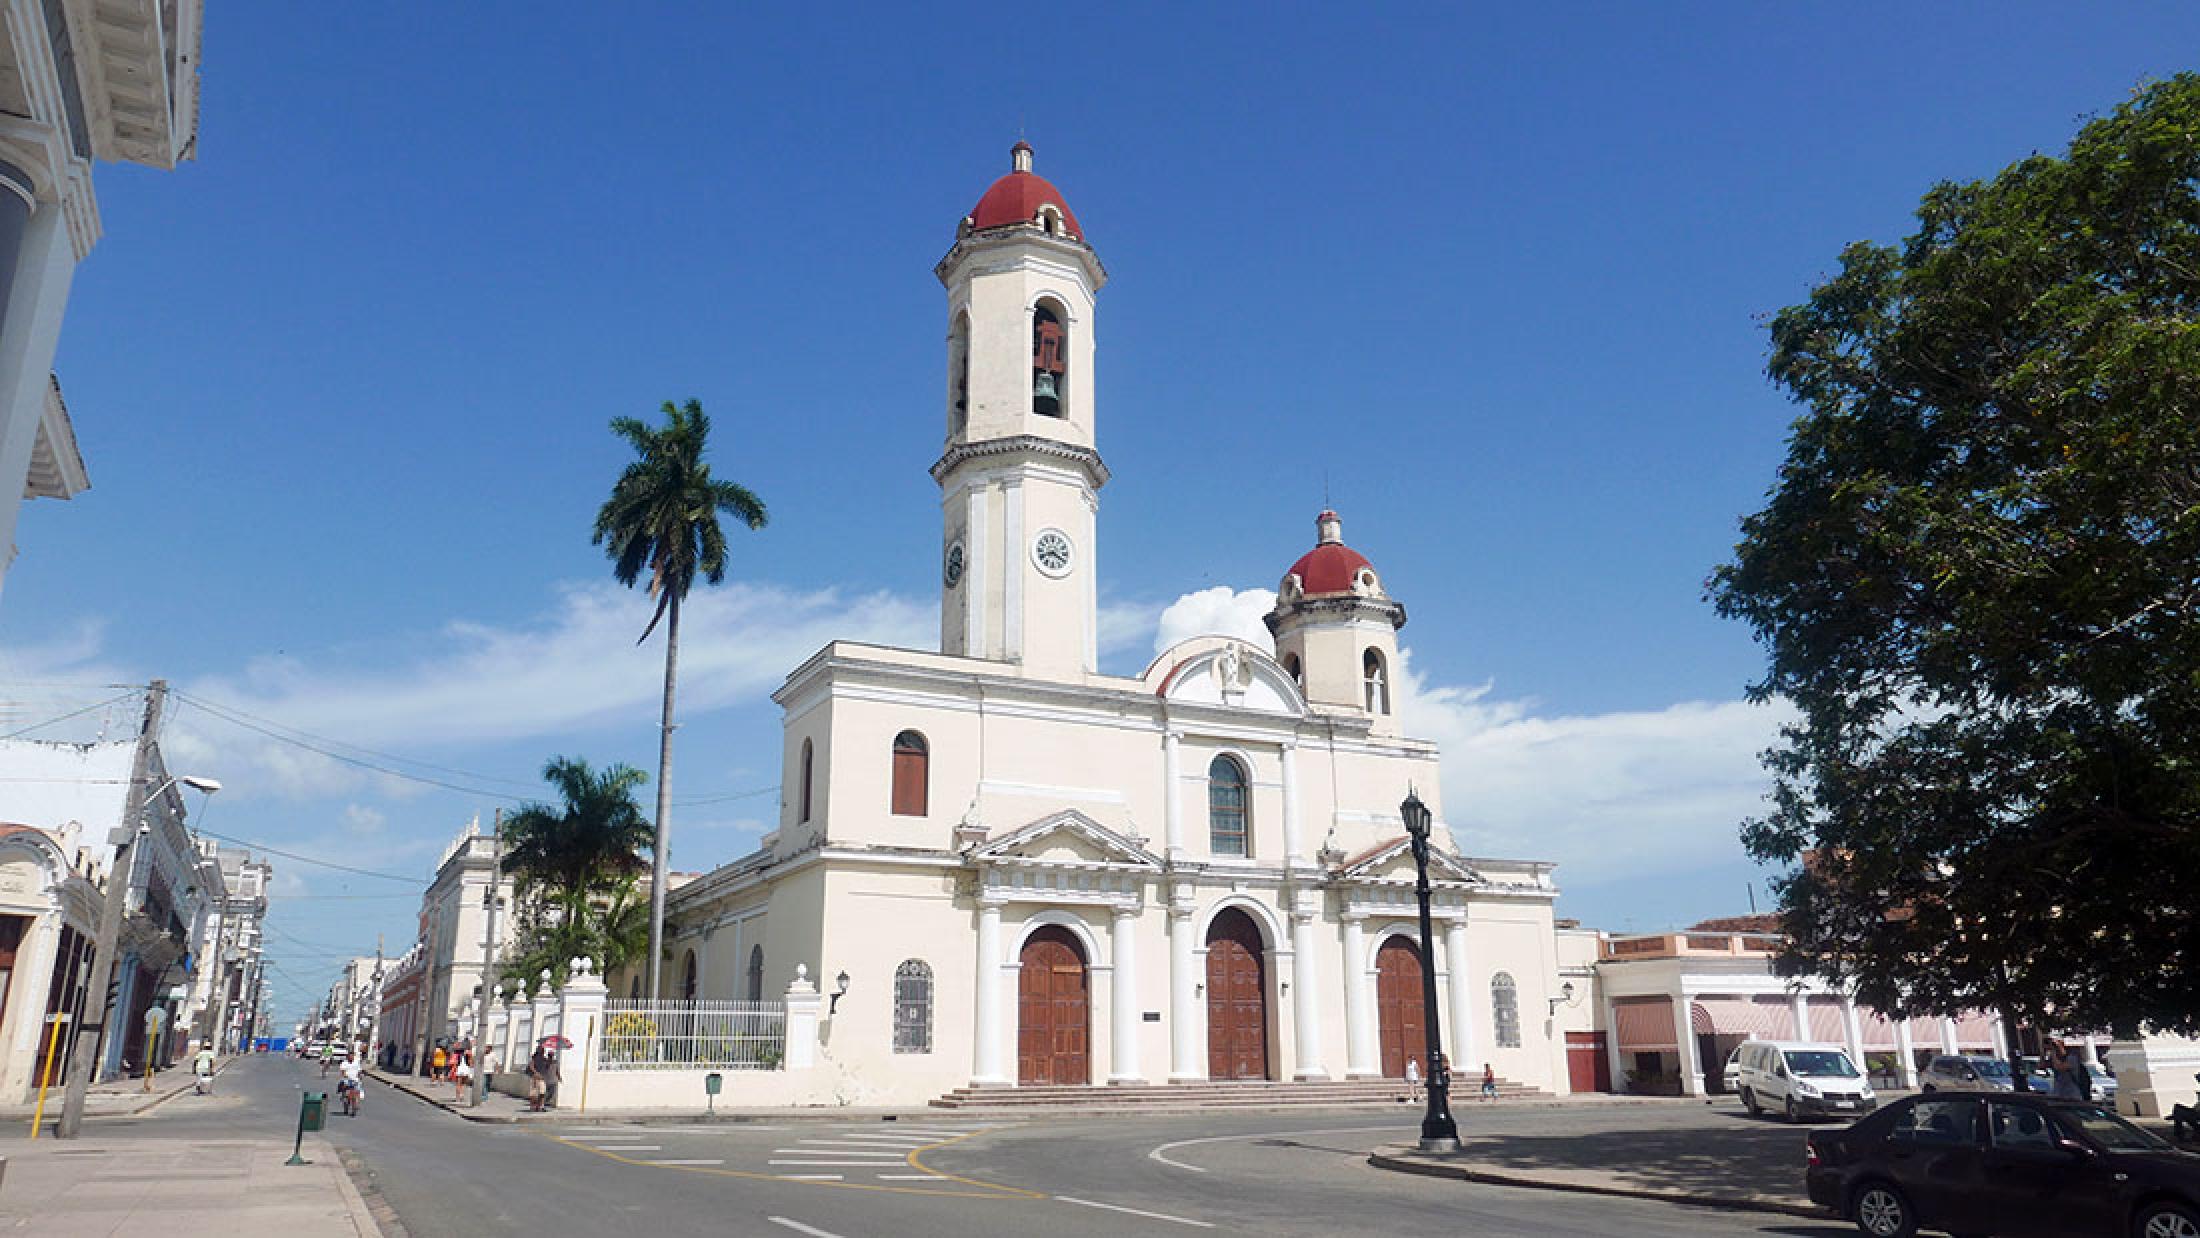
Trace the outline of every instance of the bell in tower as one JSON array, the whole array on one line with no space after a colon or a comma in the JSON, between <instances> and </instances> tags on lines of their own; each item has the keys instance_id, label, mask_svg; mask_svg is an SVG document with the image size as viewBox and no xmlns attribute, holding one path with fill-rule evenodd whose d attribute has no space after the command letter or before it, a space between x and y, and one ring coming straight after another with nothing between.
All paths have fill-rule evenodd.
<instances>
[{"instance_id":1,"label":"bell in tower","mask_svg":"<svg viewBox=\"0 0 2200 1238\"><path fill-rule=\"evenodd\" d=\"M1033 348L1033 410L1038 414L1056 417L1064 416L1062 396L1066 366L1063 325L1054 310L1043 304L1034 311Z\"/></svg>"}]
</instances>

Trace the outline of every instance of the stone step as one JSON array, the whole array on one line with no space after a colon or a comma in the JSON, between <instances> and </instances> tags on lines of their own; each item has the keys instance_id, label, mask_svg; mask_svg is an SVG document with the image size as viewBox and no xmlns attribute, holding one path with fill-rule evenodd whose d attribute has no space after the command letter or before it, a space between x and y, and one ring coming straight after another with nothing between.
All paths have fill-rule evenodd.
<instances>
[{"instance_id":1,"label":"stone step","mask_svg":"<svg viewBox=\"0 0 2200 1238\"><path fill-rule=\"evenodd\" d=\"M1351 1104L1396 1105L1408 1099L1405 1084L1398 1080L1354 1080L1299 1083L1264 1081L1224 1081L1169 1085L1085 1086L1046 1085L1006 1088L959 1088L930 1102L931 1107L954 1109L993 1108L1018 1110L1051 1107L1106 1108L1212 1108L1343 1105ZM1499 1099L1540 1098L1547 1094L1510 1080L1499 1080ZM1462 1101L1480 1094L1477 1080L1470 1090L1455 1093Z\"/></svg>"}]
</instances>

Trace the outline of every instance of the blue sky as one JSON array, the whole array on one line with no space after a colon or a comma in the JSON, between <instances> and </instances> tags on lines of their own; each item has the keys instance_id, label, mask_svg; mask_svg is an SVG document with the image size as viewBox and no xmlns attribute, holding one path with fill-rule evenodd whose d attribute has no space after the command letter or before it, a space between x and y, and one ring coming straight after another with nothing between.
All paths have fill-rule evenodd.
<instances>
[{"instance_id":1,"label":"blue sky","mask_svg":"<svg viewBox=\"0 0 2200 1238\"><path fill-rule=\"evenodd\" d=\"M829 636L935 640L943 295L929 270L1021 131L1070 201L1114 279L1099 302L1099 437L1116 478L1102 495L1099 560L1110 669L1135 672L1162 639L1244 620L1306 544L1325 494L1410 611L1411 724L1447 744L1446 807L1472 851L1560 860L1561 911L1610 928L1654 928L1744 910L1753 871L1734 837L1764 786L1754 761L1778 715L1739 703L1760 662L1744 631L1711 615L1700 587L1770 483L1792 410L1762 376L1765 316L1803 297L1849 240L1899 238L1922 191L2048 149L2200 42L2200 14L2179 5L1656 5L1156 8L1025 18L853 6L782 15L670 6L218 4L209 13L199 160L172 174L103 166L97 179L107 236L79 272L58 363L94 486L73 502L28 504L0 610L0 689L14 721L160 674L197 699L329 739L465 773L412 772L523 797L552 753L653 767L657 645L633 649L647 603L613 586L587 528L623 456L605 421L698 396L717 420L716 465L771 504L770 530L736 537L733 578L691 617L676 796L675 866L704 869L748 848L776 783L778 677ZM183 705L171 752L225 782L207 827L352 865L422 875L468 817L501 801L362 773ZM336 956L411 937L410 888L278 861L279 1018L325 987Z\"/></svg>"}]
</instances>

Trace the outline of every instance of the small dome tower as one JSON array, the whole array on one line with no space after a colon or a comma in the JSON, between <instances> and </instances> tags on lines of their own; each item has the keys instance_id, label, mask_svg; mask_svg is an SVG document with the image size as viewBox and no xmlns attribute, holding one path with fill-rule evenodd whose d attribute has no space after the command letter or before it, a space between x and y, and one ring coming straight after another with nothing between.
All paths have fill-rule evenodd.
<instances>
[{"instance_id":1,"label":"small dome tower","mask_svg":"<svg viewBox=\"0 0 2200 1238\"><path fill-rule=\"evenodd\" d=\"M1317 705L1369 714L1375 734L1398 735L1395 707L1397 660L1396 632L1406 623L1405 607L1388 596L1368 559L1342 542L1340 520L1336 512L1324 509L1317 517L1317 545L1289 568L1279 585L1276 607L1264 620L1275 639L1277 659L1296 677L1309 702Z\"/></svg>"}]
</instances>

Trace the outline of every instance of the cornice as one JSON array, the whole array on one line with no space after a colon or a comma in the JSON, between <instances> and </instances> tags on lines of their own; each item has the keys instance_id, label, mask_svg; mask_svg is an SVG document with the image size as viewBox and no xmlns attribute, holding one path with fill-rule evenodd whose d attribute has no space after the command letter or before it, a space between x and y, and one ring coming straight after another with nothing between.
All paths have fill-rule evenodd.
<instances>
[{"instance_id":1,"label":"cornice","mask_svg":"<svg viewBox=\"0 0 2200 1238\"><path fill-rule=\"evenodd\" d=\"M949 474L966 462L1000 456L1033 455L1069 463L1081 469L1094 490L1103 487L1111 475L1097 452L1091 448L1035 435L1018 435L953 445L929 470L936 482L943 484Z\"/></svg>"},{"instance_id":2,"label":"cornice","mask_svg":"<svg viewBox=\"0 0 2200 1238\"><path fill-rule=\"evenodd\" d=\"M1311 597L1303 596L1280 604L1262 619L1272 634L1280 635L1285 627L1298 623L1367 617L1388 622L1393 629L1402 629L1407 619L1405 607L1394 599L1339 594Z\"/></svg>"}]
</instances>

